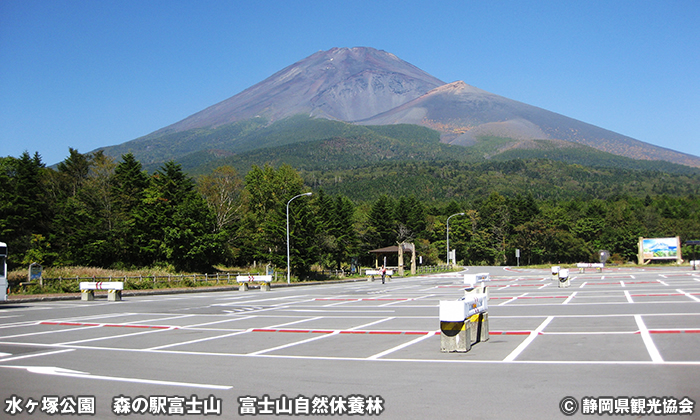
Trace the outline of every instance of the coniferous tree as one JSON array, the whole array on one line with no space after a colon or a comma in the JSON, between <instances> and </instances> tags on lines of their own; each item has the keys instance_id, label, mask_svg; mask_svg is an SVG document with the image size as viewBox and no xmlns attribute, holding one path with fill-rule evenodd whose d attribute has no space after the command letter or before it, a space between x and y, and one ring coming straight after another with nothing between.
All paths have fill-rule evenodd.
<instances>
[{"instance_id":1,"label":"coniferous tree","mask_svg":"<svg viewBox=\"0 0 700 420\"><path fill-rule=\"evenodd\" d=\"M136 214L136 242L140 249L143 262L164 262L173 265L175 269L188 271L205 269L220 260L223 247L222 237L214 233L216 229L214 216L202 198L196 191L194 181L185 175L180 165L169 160L150 179L150 184L145 193L143 201Z\"/></svg>"},{"instance_id":2,"label":"coniferous tree","mask_svg":"<svg viewBox=\"0 0 700 420\"><path fill-rule=\"evenodd\" d=\"M335 246L333 254L333 258L337 269L341 269L343 263L349 264L350 257L355 254L357 250L358 240L354 225L354 214L355 210L352 201L344 196L337 196L333 207L335 216L330 227L335 240Z\"/></svg>"},{"instance_id":3,"label":"coniferous tree","mask_svg":"<svg viewBox=\"0 0 700 420\"><path fill-rule=\"evenodd\" d=\"M142 168L141 163L137 161L131 152L122 156L122 161L118 163L114 171L114 177L111 187L111 194L114 205L115 219L113 234L114 246L117 264L124 266L136 266L149 264L150 260L143 255L135 236L140 235L136 230L137 222L137 215L141 213L140 208L143 204L144 195L149 184L149 177Z\"/></svg>"},{"instance_id":4,"label":"coniferous tree","mask_svg":"<svg viewBox=\"0 0 700 420\"><path fill-rule=\"evenodd\" d=\"M332 263L334 254L338 245L337 240L336 233L333 228L335 224L335 205L332 197L326 194L322 188L314 196L315 211L316 213L318 226L317 227L318 233L317 238L319 250L319 262L324 266L329 267Z\"/></svg>"},{"instance_id":5,"label":"coniferous tree","mask_svg":"<svg viewBox=\"0 0 700 420\"><path fill-rule=\"evenodd\" d=\"M32 158L26 150L19 158L8 157L0 159L0 238L7 243L10 250L8 262L12 266L22 262L24 253L32 246L33 235L49 236L51 214L46 187L47 171L38 152Z\"/></svg>"},{"instance_id":6,"label":"coniferous tree","mask_svg":"<svg viewBox=\"0 0 700 420\"><path fill-rule=\"evenodd\" d=\"M368 216L367 244L373 249L396 245L397 238L397 234L393 217L393 204L391 199L386 195L382 195L373 203Z\"/></svg>"}]
</instances>

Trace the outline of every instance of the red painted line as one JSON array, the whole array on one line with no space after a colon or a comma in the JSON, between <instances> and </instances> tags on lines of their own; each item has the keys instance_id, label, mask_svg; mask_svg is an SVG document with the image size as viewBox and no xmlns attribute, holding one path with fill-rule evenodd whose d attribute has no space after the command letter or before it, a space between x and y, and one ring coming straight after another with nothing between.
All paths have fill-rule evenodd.
<instances>
[{"instance_id":1,"label":"red painted line","mask_svg":"<svg viewBox=\"0 0 700 420\"><path fill-rule=\"evenodd\" d=\"M490 331L489 334L492 335L530 335L531 331Z\"/></svg>"},{"instance_id":2,"label":"red painted line","mask_svg":"<svg viewBox=\"0 0 700 420\"><path fill-rule=\"evenodd\" d=\"M340 331L340 334L366 334L367 332L368 331L350 330L343 330L345 331Z\"/></svg>"}]
</instances>

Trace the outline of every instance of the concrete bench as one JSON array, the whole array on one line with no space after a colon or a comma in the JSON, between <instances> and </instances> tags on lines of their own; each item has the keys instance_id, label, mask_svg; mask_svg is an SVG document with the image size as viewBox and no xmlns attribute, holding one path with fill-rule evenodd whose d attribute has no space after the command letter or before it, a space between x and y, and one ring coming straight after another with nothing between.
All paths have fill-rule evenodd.
<instances>
[{"instance_id":1,"label":"concrete bench","mask_svg":"<svg viewBox=\"0 0 700 420\"><path fill-rule=\"evenodd\" d=\"M367 281L374 281L374 276L378 276L381 277L382 273L381 274L382 269L368 269L364 272L368 277ZM387 269L386 272L386 276L390 278L393 276L393 270Z\"/></svg>"},{"instance_id":2,"label":"concrete bench","mask_svg":"<svg viewBox=\"0 0 700 420\"><path fill-rule=\"evenodd\" d=\"M488 292L485 284L481 283L473 287L465 288L465 295L457 301L440 301L439 311L441 338L441 352L468 352L473 344L488 341L489 337L488 304Z\"/></svg>"},{"instance_id":3,"label":"concrete bench","mask_svg":"<svg viewBox=\"0 0 700 420\"><path fill-rule=\"evenodd\" d=\"M95 296L94 294L95 290L108 290L108 301L121 301L124 282L80 282L81 300L90 301L94 300Z\"/></svg>"},{"instance_id":4,"label":"concrete bench","mask_svg":"<svg viewBox=\"0 0 700 420\"><path fill-rule=\"evenodd\" d=\"M249 284L254 283L259 284L262 291L270 291L271 289L270 284L272 280L272 275L246 275L244 276L240 275L236 277L237 282L239 285L239 291L245 291L249 290Z\"/></svg>"},{"instance_id":5,"label":"concrete bench","mask_svg":"<svg viewBox=\"0 0 700 420\"><path fill-rule=\"evenodd\" d=\"M577 269L578 267L580 273L584 273L586 268L595 268L597 272L601 272L605 265L604 263L577 263Z\"/></svg>"}]
</instances>

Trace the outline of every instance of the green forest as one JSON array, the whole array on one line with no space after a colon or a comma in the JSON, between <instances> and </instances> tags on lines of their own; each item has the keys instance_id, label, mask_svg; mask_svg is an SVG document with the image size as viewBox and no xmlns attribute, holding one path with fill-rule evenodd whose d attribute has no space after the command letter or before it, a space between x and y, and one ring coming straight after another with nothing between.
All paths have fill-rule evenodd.
<instances>
[{"instance_id":1,"label":"green forest","mask_svg":"<svg viewBox=\"0 0 700 420\"><path fill-rule=\"evenodd\" d=\"M214 267L239 267L268 263L282 270L286 269L286 211L289 206L292 273L302 279L319 269L348 269L353 260L365 266L374 263L367 251L406 242L414 242L424 265L444 264L446 253L446 221L450 215L450 245L462 265L516 265L515 250L520 249L520 264L596 262L599 250L609 250L614 263L636 262L638 237L680 237L682 242L700 238L700 175L691 172L674 174L650 170L590 167L541 158L470 162L443 159L402 162L380 160L361 167L350 165L325 170L274 162L249 166L223 165L192 177L177 162L169 161L149 173L130 152L115 160L101 152L82 154L71 148L66 159L51 169L45 165L39 154L0 158L0 241L8 243L10 270L35 262L48 266L84 266L110 268L164 267L177 272L208 272ZM291 198L306 192L314 193L289 202ZM684 257L693 252L684 247Z\"/></svg>"}]
</instances>

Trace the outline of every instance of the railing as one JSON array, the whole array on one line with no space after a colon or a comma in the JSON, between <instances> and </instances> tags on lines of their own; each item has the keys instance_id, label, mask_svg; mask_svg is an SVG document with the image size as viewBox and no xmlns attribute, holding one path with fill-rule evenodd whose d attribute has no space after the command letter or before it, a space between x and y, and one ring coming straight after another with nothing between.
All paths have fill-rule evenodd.
<instances>
[{"instance_id":1,"label":"railing","mask_svg":"<svg viewBox=\"0 0 700 420\"><path fill-rule=\"evenodd\" d=\"M12 287L13 291L31 292L33 289L43 293L58 292L62 293L79 292L79 282L84 281L101 282L124 281L124 290L154 289L225 285L236 285L236 275L251 275L260 273L240 272L235 273L196 274L133 276L109 276L101 277L95 276L83 277L79 276L73 277L42 278L41 286L37 283L20 283ZM21 287L18 291L15 286Z\"/></svg>"},{"instance_id":2,"label":"railing","mask_svg":"<svg viewBox=\"0 0 700 420\"><path fill-rule=\"evenodd\" d=\"M30 292L35 291L39 293L79 293L79 283L83 281L103 282L124 281L124 290L154 289L230 285L237 285L236 277L240 275L258 275L262 273L240 272L222 272L211 274L186 274L123 276L84 276L49 278L41 278L41 286L36 282L14 282L11 286L12 292ZM313 280L334 279L341 279L355 276L362 277L363 269L353 274L346 270L324 270L312 273L309 279ZM451 267L447 265L436 265L432 266L417 266L417 274L425 274L450 271ZM283 273L275 271L273 275L273 282L277 282L278 274L283 277Z\"/></svg>"},{"instance_id":3,"label":"railing","mask_svg":"<svg viewBox=\"0 0 700 420\"><path fill-rule=\"evenodd\" d=\"M433 265L429 266L418 266L416 269L416 273L419 274L428 274L432 273L452 271L452 266L450 265Z\"/></svg>"}]
</instances>

